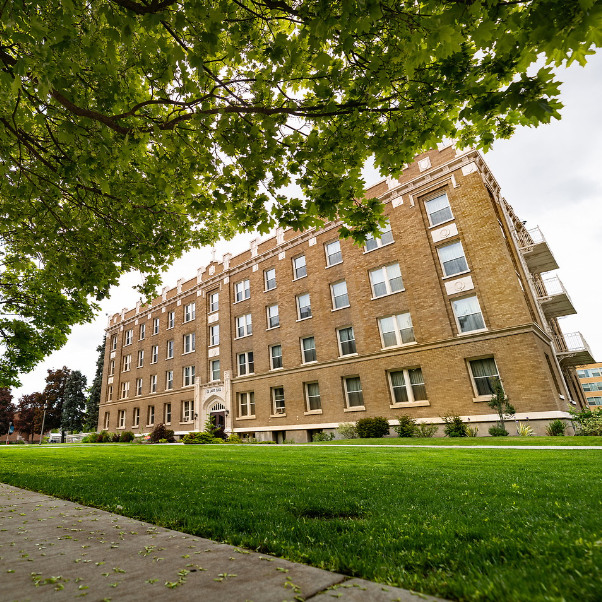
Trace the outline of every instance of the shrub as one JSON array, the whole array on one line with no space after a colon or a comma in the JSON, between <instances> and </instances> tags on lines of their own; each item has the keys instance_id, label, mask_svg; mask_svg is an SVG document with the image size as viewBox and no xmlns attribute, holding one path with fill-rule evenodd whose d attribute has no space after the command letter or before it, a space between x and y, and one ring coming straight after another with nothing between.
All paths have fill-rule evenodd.
<instances>
[{"instance_id":1,"label":"shrub","mask_svg":"<svg viewBox=\"0 0 602 602\"><path fill-rule=\"evenodd\" d=\"M318 433L314 433L312 437L312 441L315 442L332 441L335 437L334 433L328 433L320 432Z\"/></svg>"},{"instance_id":2,"label":"shrub","mask_svg":"<svg viewBox=\"0 0 602 602\"><path fill-rule=\"evenodd\" d=\"M98 434L96 433L90 433L82 439L82 443L96 443L97 441Z\"/></svg>"},{"instance_id":3,"label":"shrub","mask_svg":"<svg viewBox=\"0 0 602 602\"><path fill-rule=\"evenodd\" d=\"M467 426L467 436L470 437L477 437L478 433L478 428L477 426L471 427L473 426Z\"/></svg>"},{"instance_id":4,"label":"shrub","mask_svg":"<svg viewBox=\"0 0 602 602\"><path fill-rule=\"evenodd\" d=\"M111 433L111 442L114 443L120 442L121 435L119 434L121 433Z\"/></svg>"},{"instance_id":5,"label":"shrub","mask_svg":"<svg viewBox=\"0 0 602 602\"><path fill-rule=\"evenodd\" d=\"M445 435L449 437L468 437L467 425L464 424L460 416L453 414L447 414L441 418L445 424L444 429Z\"/></svg>"},{"instance_id":6,"label":"shrub","mask_svg":"<svg viewBox=\"0 0 602 602\"><path fill-rule=\"evenodd\" d=\"M337 431L343 439L353 439L358 437L356 427L354 423L342 423L338 425Z\"/></svg>"},{"instance_id":7,"label":"shrub","mask_svg":"<svg viewBox=\"0 0 602 602\"><path fill-rule=\"evenodd\" d=\"M383 417L375 417L371 418L362 418L356 422L356 429L359 438L382 438L384 435L389 434L389 424L387 419Z\"/></svg>"},{"instance_id":8,"label":"shrub","mask_svg":"<svg viewBox=\"0 0 602 602\"><path fill-rule=\"evenodd\" d=\"M120 442L123 442L128 443L133 441L135 437L134 433L130 431L125 431L121 434L120 438Z\"/></svg>"},{"instance_id":9,"label":"shrub","mask_svg":"<svg viewBox=\"0 0 602 602\"><path fill-rule=\"evenodd\" d=\"M243 443L241 439L237 434L233 433L226 439L226 443L234 444L238 444Z\"/></svg>"},{"instance_id":10,"label":"shrub","mask_svg":"<svg viewBox=\"0 0 602 602\"><path fill-rule=\"evenodd\" d=\"M184 444L210 444L215 442L215 438L212 433L204 432L192 432L188 433L181 439ZM220 439L219 441L224 441Z\"/></svg>"},{"instance_id":11,"label":"shrub","mask_svg":"<svg viewBox=\"0 0 602 602\"><path fill-rule=\"evenodd\" d=\"M416 437L425 438L431 438L435 435L438 430L438 426L435 424L419 423L416 430L415 435Z\"/></svg>"},{"instance_id":12,"label":"shrub","mask_svg":"<svg viewBox=\"0 0 602 602\"><path fill-rule=\"evenodd\" d=\"M174 431L166 428L164 423L160 423L155 426L153 430L150 434L150 443L158 443L161 439L165 439L169 442L175 442Z\"/></svg>"},{"instance_id":13,"label":"shrub","mask_svg":"<svg viewBox=\"0 0 602 602\"><path fill-rule=\"evenodd\" d=\"M112 434L106 431L101 431L98 436L97 438L97 442L100 443L104 443L111 442L112 440Z\"/></svg>"},{"instance_id":14,"label":"shrub","mask_svg":"<svg viewBox=\"0 0 602 602\"><path fill-rule=\"evenodd\" d=\"M533 436L533 429L529 426L525 424L523 424L519 422L517 433L518 435L522 437Z\"/></svg>"},{"instance_id":15,"label":"shrub","mask_svg":"<svg viewBox=\"0 0 602 602\"><path fill-rule=\"evenodd\" d=\"M168 443L168 440L166 439L161 439L157 442L161 444L165 443Z\"/></svg>"},{"instance_id":16,"label":"shrub","mask_svg":"<svg viewBox=\"0 0 602 602\"><path fill-rule=\"evenodd\" d=\"M498 424L495 425L489 428L489 434L494 437L504 436L508 436L509 434L505 427L501 426Z\"/></svg>"},{"instance_id":17,"label":"shrub","mask_svg":"<svg viewBox=\"0 0 602 602\"><path fill-rule=\"evenodd\" d=\"M403 415L399 417L399 425L394 427L395 432L402 438L410 438L416 436L417 427L416 420L408 415Z\"/></svg>"},{"instance_id":18,"label":"shrub","mask_svg":"<svg viewBox=\"0 0 602 602\"><path fill-rule=\"evenodd\" d=\"M564 436L566 429L566 424L562 421L559 418L550 422L546 428L546 434L549 436Z\"/></svg>"},{"instance_id":19,"label":"shrub","mask_svg":"<svg viewBox=\"0 0 602 602\"><path fill-rule=\"evenodd\" d=\"M585 409L579 412L571 409L572 420L576 423L576 430L578 435L589 436L602 436L602 410L591 411L590 409Z\"/></svg>"}]
</instances>

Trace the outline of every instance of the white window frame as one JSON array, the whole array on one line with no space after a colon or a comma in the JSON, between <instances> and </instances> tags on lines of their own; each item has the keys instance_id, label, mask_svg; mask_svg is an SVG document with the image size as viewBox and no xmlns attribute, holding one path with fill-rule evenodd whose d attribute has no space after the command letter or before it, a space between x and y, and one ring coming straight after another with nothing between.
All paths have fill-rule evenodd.
<instances>
[{"instance_id":1,"label":"white window frame","mask_svg":"<svg viewBox=\"0 0 602 602\"><path fill-rule=\"evenodd\" d=\"M142 368L144 365L144 350L138 350L138 357L137 364L137 368Z\"/></svg>"},{"instance_id":2,"label":"white window frame","mask_svg":"<svg viewBox=\"0 0 602 602\"><path fill-rule=\"evenodd\" d=\"M313 336L303 337L300 340L301 354L302 364L309 364L317 362L317 353L315 341L315 336L311 335ZM313 339L314 344L313 349L316 359L312 360L306 361L305 353L305 349L303 344L304 340Z\"/></svg>"},{"instance_id":3,"label":"white window frame","mask_svg":"<svg viewBox=\"0 0 602 602\"><path fill-rule=\"evenodd\" d=\"M438 246L436 249L437 253L443 276L443 280L444 279L452 278L464 274L471 272L462 243L460 240L456 240L444 245ZM460 245L462 252L462 256L467 266L465 270L451 274L447 274L444 263L439 252L443 249L454 245ZM520 283L520 276L519 281Z\"/></svg>"},{"instance_id":4,"label":"white window frame","mask_svg":"<svg viewBox=\"0 0 602 602\"><path fill-rule=\"evenodd\" d=\"M117 335L113 335L111 341L111 351L115 351L117 348L118 337Z\"/></svg>"},{"instance_id":5,"label":"white window frame","mask_svg":"<svg viewBox=\"0 0 602 602\"><path fill-rule=\"evenodd\" d=\"M127 381L121 383L121 399L127 399L129 396L129 391L130 385L129 381Z\"/></svg>"},{"instance_id":6,"label":"white window frame","mask_svg":"<svg viewBox=\"0 0 602 602\"><path fill-rule=\"evenodd\" d=\"M420 369L422 376L425 389L426 391L426 385L424 379L424 374L421 366L409 366L411 367L406 367L387 371L387 380L390 392L391 400L390 408L411 407L431 406L428 400L428 395L426 400L416 400L414 395L413 384L412 386L409 371ZM403 402L396 402L394 388L392 380L392 374L398 372L402 372L403 374L405 390L409 401Z\"/></svg>"},{"instance_id":7,"label":"white window frame","mask_svg":"<svg viewBox=\"0 0 602 602\"><path fill-rule=\"evenodd\" d=\"M192 333L188 333L183 336L183 351L182 355L193 353L195 350L196 345L195 341L196 337L194 332Z\"/></svg>"},{"instance_id":8,"label":"white window frame","mask_svg":"<svg viewBox=\"0 0 602 602\"><path fill-rule=\"evenodd\" d=\"M307 320L312 318L313 316L311 308L311 298L309 293L303 293L296 296L297 315L298 317L297 321ZM304 307L309 307L309 311L310 315L305 317L301 317L301 307L299 302L301 298L307 296L309 300L309 305Z\"/></svg>"},{"instance_id":9,"label":"white window frame","mask_svg":"<svg viewBox=\"0 0 602 602\"><path fill-rule=\"evenodd\" d=\"M155 423L155 405L151 405L147 407L147 426L153 426Z\"/></svg>"},{"instance_id":10,"label":"white window frame","mask_svg":"<svg viewBox=\"0 0 602 602\"><path fill-rule=\"evenodd\" d=\"M115 373L115 359L111 359L109 363L109 369L108 376L113 376Z\"/></svg>"},{"instance_id":11,"label":"white window frame","mask_svg":"<svg viewBox=\"0 0 602 602\"><path fill-rule=\"evenodd\" d=\"M220 331L219 324L209 326L209 347L214 347L219 345L220 339Z\"/></svg>"},{"instance_id":12,"label":"white window frame","mask_svg":"<svg viewBox=\"0 0 602 602\"><path fill-rule=\"evenodd\" d=\"M143 391L143 378L137 378L136 381L136 396L141 396Z\"/></svg>"},{"instance_id":13,"label":"white window frame","mask_svg":"<svg viewBox=\"0 0 602 602\"><path fill-rule=\"evenodd\" d=\"M186 323L195 320L196 314L196 305L194 301L190 303L185 305L184 310L183 323Z\"/></svg>"},{"instance_id":14,"label":"white window frame","mask_svg":"<svg viewBox=\"0 0 602 602\"><path fill-rule=\"evenodd\" d=\"M171 402L168 402L164 403L164 409L163 413L164 423L167 425L171 425L172 408L172 404Z\"/></svg>"},{"instance_id":15,"label":"white window frame","mask_svg":"<svg viewBox=\"0 0 602 602\"><path fill-rule=\"evenodd\" d=\"M123 355L123 359L122 372L127 372L131 370L131 354L129 354L124 356Z\"/></svg>"},{"instance_id":16,"label":"white window frame","mask_svg":"<svg viewBox=\"0 0 602 602\"><path fill-rule=\"evenodd\" d=\"M182 422L187 423L193 422L194 418L194 400L182 400Z\"/></svg>"},{"instance_id":17,"label":"white window frame","mask_svg":"<svg viewBox=\"0 0 602 602\"><path fill-rule=\"evenodd\" d=\"M347 287L346 280L340 280L330 284L331 299L332 305L332 311L336 311L342 309L350 307L350 303L349 292ZM345 288L345 293L337 296L335 296L334 287L343 284ZM340 298L346 297L347 301L346 305L337 306L337 299L342 299Z\"/></svg>"},{"instance_id":18,"label":"white window frame","mask_svg":"<svg viewBox=\"0 0 602 602\"><path fill-rule=\"evenodd\" d=\"M173 359L174 356L175 342L173 339L167 341L166 358L167 359Z\"/></svg>"},{"instance_id":19,"label":"white window frame","mask_svg":"<svg viewBox=\"0 0 602 602\"><path fill-rule=\"evenodd\" d=\"M160 330L160 318L158 317L153 319L153 329L152 336L159 334Z\"/></svg>"},{"instance_id":20,"label":"white window frame","mask_svg":"<svg viewBox=\"0 0 602 602\"><path fill-rule=\"evenodd\" d=\"M105 412L104 415L104 429L107 430L109 429L110 425L110 412Z\"/></svg>"},{"instance_id":21,"label":"white window frame","mask_svg":"<svg viewBox=\"0 0 602 602\"><path fill-rule=\"evenodd\" d=\"M238 401L238 418L248 419L255 418L255 410L254 391L245 391L237 393ZM247 408L245 412L243 412L243 408Z\"/></svg>"},{"instance_id":22,"label":"white window frame","mask_svg":"<svg viewBox=\"0 0 602 602\"><path fill-rule=\"evenodd\" d=\"M279 312L279 308L278 304L273 304L266 307L267 326L267 330L275 329L280 327ZM271 316L269 311L276 307L276 312L275 316ZM271 321L274 317L277 321L277 324L271 326Z\"/></svg>"},{"instance_id":23,"label":"white window frame","mask_svg":"<svg viewBox=\"0 0 602 602\"><path fill-rule=\"evenodd\" d=\"M321 393L319 389L319 381L312 381L304 383L305 401L305 414L322 414ZM311 385L318 385L318 396L319 407L312 409L310 402L309 387ZM316 397L315 395L310 397Z\"/></svg>"},{"instance_id":24,"label":"white window frame","mask_svg":"<svg viewBox=\"0 0 602 602\"><path fill-rule=\"evenodd\" d=\"M357 341L355 335L354 329L352 325L348 325L350 326L345 326L337 328L336 331L337 340L339 352L339 357L350 357L358 355L357 348ZM340 335L341 331L349 329L350 328L352 330L354 346L357 351L347 354L343 354L342 342Z\"/></svg>"},{"instance_id":25,"label":"white window frame","mask_svg":"<svg viewBox=\"0 0 602 602\"><path fill-rule=\"evenodd\" d=\"M213 359L215 360L210 360L210 382L217 382L221 380L221 373L220 360L218 359ZM215 378L215 366L217 363L217 372L218 378Z\"/></svg>"},{"instance_id":26,"label":"white window frame","mask_svg":"<svg viewBox=\"0 0 602 602\"><path fill-rule=\"evenodd\" d=\"M157 391L157 374L154 374L150 376L150 393L156 393Z\"/></svg>"},{"instance_id":27,"label":"white window frame","mask_svg":"<svg viewBox=\"0 0 602 602\"><path fill-rule=\"evenodd\" d=\"M195 376L195 365L185 366L183 369L183 387L194 386Z\"/></svg>"},{"instance_id":28,"label":"white window frame","mask_svg":"<svg viewBox=\"0 0 602 602\"><path fill-rule=\"evenodd\" d=\"M235 299L234 303L238 303L250 298L250 279L247 278L236 283L234 287L235 293ZM239 299L239 292L241 293Z\"/></svg>"},{"instance_id":29,"label":"white window frame","mask_svg":"<svg viewBox=\"0 0 602 602\"><path fill-rule=\"evenodd\" d=\"M174 374L173 370L167 370L166 373L165 390L173 390L174 386Z\"/></svg>"},{"instance_id":30,"label":"white window frame","mask_svg":"<svg viewBox=\"0 0 602 602\"><path fill-rule=\"evenodd\" d=\"M339 239L335 240L332 240L324 244L324 248L327 268L343 263L342 252ZM338 250L331 253L329 252L329 248L333 245L338 245ZM340 255L340 260L335 262L331 260L332 256Z\"/></svg>"},{"instance_id":31,"label":"white window frame","mask_svg":"<svg viewBox=\"0 0 602 602\"><path fill-rule=\"evenodd\" d=\"M125 429L126 423L126 410L119 410L118 413L118 424L117 429Z\"/></svg>"},{"instance_id":32,"label":"white window frame","mask_svg":"<svg viewBox=\"0 0 602 602\"><path fill-rule=\"evenodd\" d=\"M129 329L125 331L125 336L124 347L127 346L131 345L133 341L133 329Z\"/></svg>"},{"instance_id":33,"label":"white window frame","mask_svg":"<svg viewBox=\"0 0 602 602\"><path fill-rule=\"evenodd\" d=\"M264 271L264 291L267 292L277 288L276 271L274 266L265 270ZM269 272L274 272L273 279L267 277ZM269 283L273 281L274 284L270 288Z\"/></svg>"},{"instance_id":34,"label":"white window frame","mask_svg":"<svg viewBox=\"0 0 602 602\"><path fill-rule=\"evenodd\" d=\"M146 326L143 322L139 327L139 340L144 340L145 338L145 328Z\"/></svg>"},{"instance_id":35,"label":"white window frame","mask_svg":"<svg viewBox=\"0 0 602 602\"><path fill-rule=\"evenodd\" d=\"M487 394L481 395L478 390L477 383L472 368L472 362L485 359L492 359L496 368L497 374L495 375L502 385L503 385L498 366L494 354L490 354L486 355L467 358L466 360L468 372L473 390L474 395L473 402L486 401L490 401L493 394Z\"/></svg>"},{"instance_id":36,"label":"white window frame","mask_svg":"<svg viewBox=\"0 0 602 602\"><path fill-rule=\"evenodd\" d=\"M236 357L236 361L237 371L238 376L246 376L254 374L254 354L253 351L247 351L245 352L237 353ZM245 372L241 374L240 368L242 364L245 368ZM251 362L249 360L249 354L252 354L253 361ZM240 357L244 357L244 361L243 364L240 363ZM250 367L251 363L253 365L253 369L250 371Z\"/></svg>"},{"instance_id":37,"label":"white window frame","mask_svg":"<svg viewBox=\"0 0 602 602\"><path fill-rule=\"evenodd\" d=\"M395 314L378 318L377 322L381 341L382 349L392 349L392 348L416 344L414 328L410 312L405 312L401 314ZM409 316L410 321L412 324L412 335L415 340L404 343L402 339L401 330L399 326L398 316L405 316ZM381 321L386 319L393 319L394 327L394 331L396 339L396 344L385 346L385 342L383 329Z\"/></svg>"},{"instance_id":38,"label":"white window frame","mask_svg":"<svg viewBox=\"0 0 602 602\"><path fill-rule=\"evenodd\" d=\"M442 224L447 223L454 220L455 218L453 214L449 197L446 192L442 192L442 193L429 199L424 201L425 212L426 212L429 223L430 228L434 228L439 226ZM427 205L430 202L442 197L442 195L446 197L451 217L444 220L435 224L432 223L431 215L428 210Z\"/></svg>"},{"instance_id":39,"label":"white window frame","mask_svg":"<svg viewBox=\"0 0 602 602\"><path fill-rule=\"evenodd\" d=\"M345 398L345 410L350 411L356 411L365 409L365 402L363 394L363 389L360 376L358 375L348 375L343 377L343 387ZM348 380L357 378L360 382L360 387L359 391L348 391ZM350 405L350 401L349 397L350 393L357 393L361 393L361 405Z\"/></svg>"},{"instance_id":40,"label":"white window frame","mask_svg":"<svg viewBox=\"0 0 602 602\"><path fill-rule=\"evenodd\" d=\"M371 290L372 300L382 298L387 296L405 291L405 288L399 262L392 262L369 270L368 274ZM391 281L392 280L389 276L388 267L398 266L399 274L399 278L401 282L401 289L394 291L392 290ZM380 295L376 294L375 285L381 283L385 285L386 292ZM372 274L376 274L378 271L384 276L384 280L378 283L374 283Z\"/></svg>"},{"instance_id":41,"label":"white window frame","mask_svg":"<svg viewBox=\"0 0 602 602\"><path fill-rule=\"evenodd\" d=\"M133 425L132 423L133 428L136 428L140 426L140 409L141 408L137 407L133 409Z\"/></svg>"},{"instance_id":42,"label":"white window frame","mask_svg":"<svg viewBox=\"0 0 602 602\"><path fill-rule=\"evenodd\" d=\"M173 329L175 326L175 311L169 311L167 315L167 329Z\"/></svg>"},{"instance_id":43,"label":"white window frame","mask_svg":"<svg viewBox=\"0 0 602 602\"><path fill-rule=\"evenodd\" d=\"M269 353L270 369L271 371L283 369L283 362L282 345L279 343L277 343L269 346ZM273 356L273 350L278 347L280 348L280 356ZM280 366L274 366L274 359L278 357L280 358Z\"/></svg>"},{"instance_id":44,"label":"white window frame","mask_svg":"<svg viewBox=\"0 0 602 602\"><path fill-rule=\"evenodd\" d=\"M483 332L488 330L480 304L479 300L477 295L470 295L470 296L458 298L451 299L452 311L455 319L456 325L458 332L458 336L464 336L476 333ZM462 331L460 323L457 315L456 314L454 303L460 301L471 298L475 299L479 307L479 311L484 325L484 327L478 329L466 331ZM475 315L474 313L469 315Z\"/></svg>"},{"instance_id":45,"label":"white window frame","mask_svg":"<svg viewBox=\"0 0 602 602\"><path fill-rule=\"evenodd\" d=\"M219 311L219 291L214 291L210 293L209 294L209 313L214 313L218 311ZM215 296L215 301L214 299Z\"/></svg>"},{"instance_id":46,"label":"white window frame","mask_svg":"<svg viewBox=\"0 0 602 602\"><path fill-rule=\"evenodd\" d=\"M305 254L300 254L292 258L293 280L294 281L298 280L307 276L307 262ZM304 261L303 265L299 266L296 265L297 260L301 259ZM298 271L301 272L305 272L304 274L298 275Z\"/></svg>"},{"instance_id":47,"label":"white window frame","mask_svg":"<svg viewBox=\"0 0 602 602\"><path fill-rule=\"evenodd\" d=\"M248 313L235 318L235 339L244 338L253 334L252 325L252 314Z\"/></svg>"},{"instance_id":48,"label":"white window frame","mask_svg":"<svg viewBox=\"0 0 602 602\"><path fill-rule=\"evenodd\" d=\"M158 345L153 345L151 348L151 364L156 364L158 361L158 353L159 353L158 349Z\"/></svg>"},{"instance_id":49,"label":"white window frame","mask_svg":"<svg viewBox=\"0 0 602 602\"><path fill-rule=\"evenodd\" d=\"M378 249L389 245L394 243L395 241L393 238L390 220L387 220L387 225L381 228L380 229L381 237L375 237L370 234L367 235L366 244L364 248L364 254L372 252ZM383 244L382 239L386 234L390 234L391 240L384 243ZM368 242L374 242L375 246L369 250L368 246Z\"/></svg>"},{"instance_id":50,"label":"white window frame","mask_svg":"<svg viewBox=\"0 0 602 602\"><path fill-rule=\"evenodd\" d=\"M111 385L110 384L107 388L107 401L112 401L113 395L113 386Z\"/></svg>"},{"instance_id":51,"label":"white window frame","mask_svg":"<svg viewBox=\"0 0 602 602\"><path fill-rule=\"evenodd\" d=\"M283 386L276 386L271 388L270 393L272 408L272 416L286 416L286 397ZM278 390L282 390L282 406L278 407L276 404L277 401L276 396L276 391L280 391Z\"/></svg>"}]
</instances>

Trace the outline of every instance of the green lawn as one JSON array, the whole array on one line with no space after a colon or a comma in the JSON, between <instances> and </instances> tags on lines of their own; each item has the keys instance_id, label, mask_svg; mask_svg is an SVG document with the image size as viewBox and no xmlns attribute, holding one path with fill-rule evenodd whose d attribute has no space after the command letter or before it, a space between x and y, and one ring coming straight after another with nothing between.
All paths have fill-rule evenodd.
<instances>
[{"instance_id":1,"label":"green lawn","mask_svg":"<svg viewBox=\"0 0 602 602\"><path fill-rule=\"evenodd\" d=\"M335 445L443 445L466 446L493 445L534 446L602 446L602 437L584 436L569 436L551 437L547 436L535 437L528 437L508 436L506 437L479 437L451 438L447 437L427 438L406 438L390 437L379 439L347 439L311 444L315 445L322 444Z\"/></svg>"},{"instance_id":2,"label":"green lawn","mask_svg":"<svg viewBox=\"0 0 602 602\"><path fill-rule=\"evenodd\" d=\"M352 575L461 601L509 601L600 602L602 564L602 454L597 450L500 450L355 448L294 446L99 446L93 447L29 448L0 449L0 481L103 508L172 528Z\"/></svg>"}]
</instances>

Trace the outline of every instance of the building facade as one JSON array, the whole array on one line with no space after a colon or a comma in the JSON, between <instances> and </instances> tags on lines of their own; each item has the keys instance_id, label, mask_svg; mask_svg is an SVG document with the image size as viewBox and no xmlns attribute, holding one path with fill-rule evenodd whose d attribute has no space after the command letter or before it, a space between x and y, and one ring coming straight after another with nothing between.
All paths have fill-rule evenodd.
<instances>
[{"instance_id":1,"label":"building facade","mask_svg":"<svg viewBox=\"0 0 602 602\"><path fill-rule=\"evenodd\" d=\"M559 279L544 274L559 267L538 228L527 230L501 195L499 187L479 152L446 146L418 156L397 181L388 179L367 190L367 195L381 199L388 224L378 238L371 238L363 248L338 237L339 222L303 232L279 229L273 238L251 241L249 250L233 257L229 253L198 270L196 276L167 289L149 306L138 306L109 317L99 429L145 433L162 421L179 434L201 430L209 414L228 431L270 440L310 440L313 433L370 416L385 416L394 427L400 415L409 414L421 422L442 424L441 416L453 412L480 426L483 435L496 418L488 406L493 381L499 377L520 420L529 420L536 433L542 433L550 419L568 419L567 406L587 403L573 366L594 361L581 334L562 335L557 318L576 312Z\"/></svg>"},{"instance_id":2,"label":"building facade","mask_svg":"<svg viewBox=\"0 0 602 602\"><path fill-rule=\"evenodd\" d=\"M577 366L577 374L586 398L587 407L593 411L602 409L602 363L594 363L586 365Z\"/></svg>"}]
</instances>

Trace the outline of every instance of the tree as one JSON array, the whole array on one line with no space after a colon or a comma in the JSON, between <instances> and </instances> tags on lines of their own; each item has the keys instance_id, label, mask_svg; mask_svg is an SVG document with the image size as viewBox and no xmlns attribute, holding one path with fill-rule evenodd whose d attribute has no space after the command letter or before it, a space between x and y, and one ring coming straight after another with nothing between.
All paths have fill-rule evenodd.
<instances>
[{"instance_id":1,"label":"tree","mask_svg":"<svg viewBox=\"0 0 602 602\"><path fill-rule=\"evenodd\" d=\"M87 383L87 378L79 371L72 371L67 377L65 385L64 401L62 409L61 424L61 431L79 431L83 428L84 413L86 406L86 401L85 390Z\"/></svg>"},{"instance_id":2,"label":"tree","mask_svg":"<svg viewBox=\"0 0 602 602\"><path fill-rule=\"evenodd\" d=\"M8 388L0 388L0 435L9 433L8 432L10 424L14 422L14 415L16 410L16 406L12 401L13 396Z\"/></svg>"},{"instance_id":3,"label":"tree","mask_svg":"<svg viewBox=\"0 0 602 602\"><path fill-rule=\"evenodd\" d=\"M364 0L357 2L310 0L111 0L33 0L4 2L0 9L0 242L2 250L0 335L4 351L1 385L18 382L17 371L30 369L42 354L60 346L70 325L89 320L95 307L88 297L103 299L125 271L139 270L147 277L140 291L148 297L159 282L158 274L184 251L242 231L266 231L276 224L301 229L335 219L343 221L342 234L360 242L382 222L382 204L364 197L361 169L370 156L383 175L397 176L412 157L447 136L487 149L496 138L508 138L518 125L537 125L559 117L558 85L551 68L566 61L584 63L594 47L602 45L602 0ZM303 194L286 196L282 188L295 181Z\"/></svg>"},{"instance_id":4,"label":"tree","mask_svg":"<svg viewBox=\"0 0 602 602\"><path fill-rule=\"evenodd\" d=\"M101 399L102 385L102 380L104 365L106 338L105 336L101 345L97 346L98 358L96 364L96 372L90 389L86 407L85 424L84 429L87 431L96 431L98 427L99 413L99 408Z\"/></svg>"},{"instance_id":5,"label":"tree","mask_svg":"<svg viewBox=\"0 0 602 602\"><path fill-rule=\"evenodd\" d=\"M28 395L24 395L18 400L17 411L15 418L15 429L33 441L33 436L40 433L44 403L44 397L39 391ZM45 430L48 430L45 426Z\"/></svg>"},{"instance_id":6,"label":"tree","mask_svg":"<svg viewBox=\"0 0 602 602\"><path fill-rule=\"evenodd\" d=\"M496 436L508 434L505 427L505 420L511 418L515 413L515 409L509 402L502 385L499 379L495 379L492 383L493 394L488 404L491 408L495 410L499 418L497 424L489 429L490 434Z\"/></svg>"},{"instance_id":7,"label":"tree","mask_svg":"<svg viewBox=\"0 0 602 602\"><path fill-rule=\"evenodd\" d=\"M48 370L48 374L46 378L46 385L41 395L46 412L45 421L45 430L60 429L62 424L62 414L65 401L67 381L71 373L70 369L65 366L63 368L52 370Z\"/></svg>"}]
</instances>

